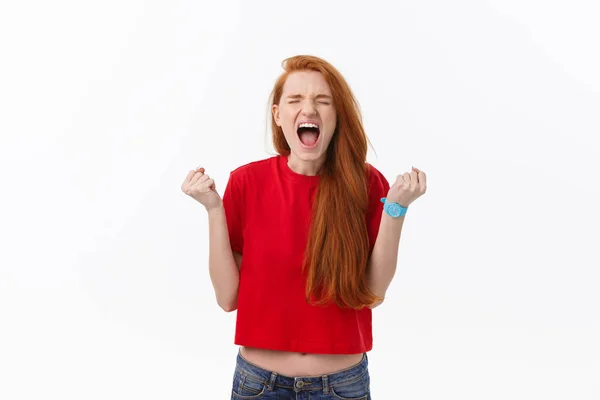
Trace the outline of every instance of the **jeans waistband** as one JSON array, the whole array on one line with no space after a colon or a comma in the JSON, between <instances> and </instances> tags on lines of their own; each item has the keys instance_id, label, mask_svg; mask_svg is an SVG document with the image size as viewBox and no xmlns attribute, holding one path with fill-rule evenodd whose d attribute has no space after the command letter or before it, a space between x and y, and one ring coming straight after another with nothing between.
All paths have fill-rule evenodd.
<instances>
[{"instance_id":1,"label":"jeans waistband","mask_svg":"<svg viewBox=\"0 0 600 400\"><path fill-rule=\"evenodd\" d=\"M242 357L241 352L238 352L236 369L243 374L251 376L256 379L262 381L272 390L276 387L288 388L299 390L319 390L323 389L327 392L330 385L342 385L349 384L364 377L368 372L368 358L366 353L363 353L363 359L357 364L348 368L328 374L312 376L303 376L295 377L283 375L276 372L261 368Z\"/></svg>"}]
</instances>

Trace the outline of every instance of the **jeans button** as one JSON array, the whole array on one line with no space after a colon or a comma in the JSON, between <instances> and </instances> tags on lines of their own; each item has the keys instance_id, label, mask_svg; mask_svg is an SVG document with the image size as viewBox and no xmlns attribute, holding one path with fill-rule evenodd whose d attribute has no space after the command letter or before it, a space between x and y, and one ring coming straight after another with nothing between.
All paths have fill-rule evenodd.
<instances>
[{"instance_id":1,"label":"jeans button","mask_svg":"<svg viewBox=\"0 0 600 400\"><path fill-rule=\"evenodd\" d=\"M297 381L296 384L296 388L300 389L304 386L304 382L302 381Z\"/></svg>"}]
</instances>

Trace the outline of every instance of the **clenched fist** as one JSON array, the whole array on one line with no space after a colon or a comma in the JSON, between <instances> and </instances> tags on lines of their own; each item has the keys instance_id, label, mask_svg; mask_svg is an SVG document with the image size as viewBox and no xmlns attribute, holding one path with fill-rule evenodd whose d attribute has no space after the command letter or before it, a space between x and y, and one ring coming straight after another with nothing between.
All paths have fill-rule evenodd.
<instances>
[{"instance_id":1,"label":"clenched fist","mask_svg":"<svg viewBox=\"0 0 600 400\"><path fill-rule=\"evenodd\" d=\"M404 207L408 207L414 201L425 193L427 185L425 172L418 169L413 166L411 172L398 175L396 180L391 187L387 195L388 201L397 203Z\"/></svg>"},{"instance_id":2,"label":"clenched fist","mask_svg":"<svg viewBox=\"0 0 600 400\"><path fill-rule=\"evenodd\" d=\"M205 169L201 167L195 170L191 170L185 179L181 187L183 192L199 202L205 207L207 211L218 208L222 205L222 200L220 196L217 192L214 180L204 173Z\"/></svg>"}]
</instances>

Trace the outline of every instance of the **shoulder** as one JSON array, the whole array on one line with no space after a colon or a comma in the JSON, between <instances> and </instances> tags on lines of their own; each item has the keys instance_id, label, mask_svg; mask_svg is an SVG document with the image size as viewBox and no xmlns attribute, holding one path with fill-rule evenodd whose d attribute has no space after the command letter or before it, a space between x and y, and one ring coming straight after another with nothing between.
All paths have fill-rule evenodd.
<instances>
[{"instance_id":1,"label":"shoulder","mask_svg":"<svg viewBox=\"0 0 600 400\"><path fill-rule=\"evenodd\" d=\"M378 189L384 189L387 187L389 190L389 183L381 171L379 171L376 167L371 164L367 162L366 164L369 188Z\"/></svg>"},{"instance_id":2,"label":"shoulder","mask_svg":"<svg viewBox=\"0 0 600 400\"><path fill-rule=\"evenodd\" d=\"M269 172L277 161L277 156L267 158L249 162L238 167L231 171L230 174L231 178L236 180L243 181L253 177L259 176L265 172Z\"/></svg>"}]
</instances>

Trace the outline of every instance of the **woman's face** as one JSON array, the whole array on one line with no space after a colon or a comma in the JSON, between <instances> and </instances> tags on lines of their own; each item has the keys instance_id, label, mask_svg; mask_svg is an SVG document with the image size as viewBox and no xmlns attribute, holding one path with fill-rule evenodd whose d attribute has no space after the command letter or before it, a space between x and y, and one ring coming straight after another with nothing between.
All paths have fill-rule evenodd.
<instances>
[{"instance_id":1,"label":"woman's face","mask_svg":"<svg viewBox=\"0 0 600 400\"><path fill-rule=\"evenodd\" d=\"M278 104L273 105L273 113L276 124L282 129L288 144L295 156L304 161L312 161L323 160L326 155L326 151L336 127L336 112L333 102L332 94L328 84L321 73L316 71L298 71L290 74L284 84L282 96Z\"/></svg>"}]
</instances>

